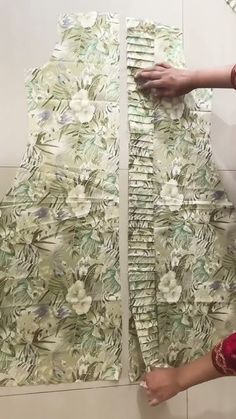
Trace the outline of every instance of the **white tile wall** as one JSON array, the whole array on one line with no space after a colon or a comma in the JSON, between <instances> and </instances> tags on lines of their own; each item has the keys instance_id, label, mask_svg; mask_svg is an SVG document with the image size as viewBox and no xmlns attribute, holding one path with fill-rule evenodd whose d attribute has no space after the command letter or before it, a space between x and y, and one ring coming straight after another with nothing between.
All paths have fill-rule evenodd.
<instances>
[{"instance_id":1,"label":"white tile wall","mask_svg":"<svg viewBox=\"0 0 236 419\"><path fill-rule=\"evenodd\" d=\"M187 65L191 67L222 65L236 61L235 45L236 27L236 17L223 0L152 0L145 2L130 0L81 0L78 4L77 0L43 0L39 1L23 0L25 2L0 0L0 90L1 94L0 111L1 132L0 137L0 197L4 195L10 186L18 165L25 150L27 139L27 121L26 104L23 81L24 70L30 67L39 66L47 61L56 39L56 20L60 12L97 10L104 11L108 10L119 12L123 18L127 15L154 19L160 22L181 27L184 22L184 41ZM123 374L120 382L117 386L101 383L13 389L5 388L0 390L1 419L43 419L73 419L79 417L85 419L150 419L154 418L169 419L235 419L236 404L234 396L234 380L226 379L191 389L188 393L188 404L185 393L156 409L149 408L137 386L128 385L127 375L128 363L127 324L128 312L127 305L128 297L127 274L127 246L128 148L127 119L122 119L120 135L121 150L120 169L120 209L121 231L120 235L122 292L124 308L123 312L124 326ZM236 203L236 119L235 115L236 93L231 91L217 91L214 96L214 106L212 140L215 157L223 180L231 199ZM121 58L121 75L122 91L125 92L126 75L125 70L125 51ZM126 109L126 98L124 93L121 97L121 109ZM125 41L125 32L121 30L122 45Z\"/></svg>"},{"instance_id":2,"label":"white tile wall","mask_svg":"<svg viewBox=\"0 0 236 419\"><path fill-rule=\"evenodd\" d=\"M235 378L225 378L214 381L194 388L188 391L188 404L189 410L188 419L231 419L235 418L236 410L235 387Z\"/></svg>"},{"instance_id":3,"label":"white tile wall","mask_svg":"<svg viewBox=\"0 0 236 419\"><path fill-rule=\"evenodd\" d=\"M220 170L236 170L236 158L235 160L236 152L236 124L234 125L228 124L227 121L221 118L214 112L213 118L212 133L212 142L215 159L217 165Z\"/></svg>"},{"instance_id":4,"label":"white tile wall","mask_svg":"<svg viewBox=\"0 0 236 419\"><path fill-rule=\"evenodd\" d=\"M123 386L123 387L100 389L84 390L31 394L20 396L2 397L0 400L2 419L55 419L79 419L154 419L158 418L165 419L187 419L186 404L186 395L182 394L171 401L168 405L164 405L154 409L148 407L142 393L137 386Z\"/></svg>"},{"instance_id":5,"label":"white tile wall","mask_svg":"<svg viewBox=\"0 0 236 419\"><path fill-rule=\"evenodd\" d=\"M217 66L234 62L235 58L235 51L234 42L236 31L236 15L234 15L224 0L183 0L183 10L185 41L185 48L187 63L192 67Z\"/></svg>"},{"instance_id":6,"label":"white tile wall","mask_svg":"<svg viewBox=\"0 0 236 419\"><path fill-rule=\"evenodd\" d=\"M183 20L185 53L187 65L192 68L199 68L229 65L236 62L235 42L236 36L236 16L224 0L183 0ZM212 143L215 156L219 169L226 170L236 170L236 138L236 93L232 90L221 89L214 92L213 113L213 120Z\"/></svg>"}]
</instances>

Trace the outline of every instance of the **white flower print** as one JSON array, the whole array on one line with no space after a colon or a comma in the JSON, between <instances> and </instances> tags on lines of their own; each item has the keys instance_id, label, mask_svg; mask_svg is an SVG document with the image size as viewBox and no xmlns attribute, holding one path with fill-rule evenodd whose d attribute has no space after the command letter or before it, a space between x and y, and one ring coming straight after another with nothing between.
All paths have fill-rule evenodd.
<instances>
[{"instance_id":1,"label":"white flower print","mask_svg":"<svg viewBox=\"0 0 236 419\"><path fill-rule=\"evenodd\" d=\"M26 365L20 365L19 362L15 361L14 360L7 374L0 374L0 379L4 379L9 380L7 384L5 385L10 386L17 386L21 385L26 381L29 374L28 370Z\"/></svg>"},{"instance_id":2,"label":"white flower print","mask_svg":"<svg viewBox=\"0 0 236 419\"><path fill-rule=\"evenodd\" d=\"M92 299L89 295L88 297L86 297L81 301L77 304L73 306L74 310L76 311L77 315L81 315L86 314L89 312L91 305Z\"/></svg>"},{"instance_id":3,"label":"white flower print","mask_svg":"<svg viewBox=\"0 0 236 419\"><path fill-rule=\"evenodd\" d=\"M171 289L167 297L167 294L166 297L166 301L169 303L177 303L179 300L181 296L182 291L182 287L180 286L176 286L175 288Z\"/></svg>"},{"instance_id":4,"label":"white flower print","mask_svg":"<svg viewBox=\"0 0 236 419\"><path fill-rule=\"evenodd\" d=\"M182 117L184 110L185 105L183 99L178 98L168 99L165 98L161 100L161 104L164 110L169 117L174 120L176 119L180 119Z\"/></svg>"},{"instance_id":5,"label":"white flower print","mask_svg":"<svg viewBox=\"0 0 236 419\"><path fill-rule=\"evenodd\" d=\"M79 207L74 207L73 211L77 217L77 218L81 218L87 216L91 208L91 202L89 201L84 201L77 206Z\"/></svg>"},{"instance_id":6,"label":"white flower print","mask_svg":"<svg viewBox=\"0 0 236 419\"><path fill-rule=\"evenodd\" d=\"M79 275L79 277L82 277L87 275L90 264L91 264L90 259L90 258L85 257L87 258L82 258L78 264L77 269L77 271Z\"/></svg>"},{"instance_id":7,"label":"white flower print","mask_svg":"<svg viewBox=\"0 0 236 419\"><path fill-rule=\"evenodd\" d=\"M92 74L87 72L84 74L83 81L84 86L86 86L86 87L91 85L93 76L92 75Z\"/></svg>"},{"instance_id":8,"label":"white flower print","mask_svg":"<svg viewBox=\"0 0 236 419\"><path fill-rule=\"evenodd\" d=\"M70 191L66 200L67 204L70 206L73 212L76 216L77 218L81 218L86 216L88 215L91 208L91 201L87 200L86 197L85 193L85 189L83 185L78 185Z\"/></svg>"},{"instance_id":9,"label":"white flower print","mask_svg":"<svg viewBox=\"0 0 236 419\"><path fill-rule=\"evenodd\" d=\"M71 14L64 14L59 17L59 24L62 30L67 30L72 28L76 26L76 16Z\"/></svg>"},{"instance_id":10,"label":"white flower print","mask_svg":"<svg viewBox=\"0 0 236 419\"><path fill-rule=\"evenodd\" d=\"M89 64L82 73L80 73L77 77L77 82L81 89L88 89L90 86L93 80L94 74L96 74L96 68L93 64Z\"/></svg>"},{"instance_id":11,"label":"white flower print","mask_svg":"<svg viewBox=\"0 0 236 419\"><path fill-rule=\"evenodd\" d=\"M7 359L7 369L0 374L0 385L35 385L82 380L119 380L121 339L118 307L116 316L106 316L106 305L108 297L114 295L119 297L119 250L117 244L117 227L113 218L114 212L109 205L116 206L118 198L118 141L119 77L119 19L111 14L103 14L92 13L63 15L59 21L59 39L47 63L30 70L26 83L29 109L29 132L30 140L15 179L0 206L0 247L1 253L0 280L2 284L2 305L8 309L0 311L1 325L1 364ZM110 343L105 349L101 343L104 337ZM105 352L104 362L99 359L99 351ZM88 354L92 347L92 356Z\"/></svg>"},{"instance_id":12,"label":"white flower print","mask_svg":"<svg viewBox=\"0 0 236 419\"><path fill-rule=\"evenodd\" d=\"M24 341L28 343L32 343L36 330L37 332L38 327L35 316L34 314L27 311L26 311L21 314L21 315L17 320L17 327L18 337L22 339Z\"/></svg>"},{"instance_id":13,"label":"white flower print","mask_svg":"<svg viewBox=\"0 0 236 419\"><path fill-rule=\"evenodd\" d=\"M79 169L79 178L81 182L86 182L89 178L91 172L97 168L93 163L89 162L84 162L86 163L82 163Z\"/></svg>"},{"instance_id":14,"label":"white flower print","mask_svg":"<svg viewBox=\"0 0 236 419\"><path fill-rule=\"evenodd\" d=\"M72 304L74 304L78 303L78 301L82 300L86 295L86 293L83 282L78 280L78 281L69 288L66 298L66 301Z\"/></svg>"},{"instance_id":15,"label":"white flower print","mask_svg":"<svg viewBox=\"0 0 236 419\"><path fill-rule=\"evenodd\" d=\"M137 21L134 17L133 19L129 18L127 22L127 29L134 28L138 27L140 22L138 19Z\"/></svg>"},{"instance_id":16,"label":"white flower print","mask_svg":"<svg viewBox=\"0 0 236 419\"><path fill-rule=\"evenodd\" d=\"M159 290L163 293L168 293L170 289L176 286L176 275L174 271L170 271L166 273L160 280L159 287L158 285Z\"/></svg>"},{"instance_id":17,"label":"white flower print","mask_svg":"<svg viewBox=\"0 0 236 419\"><path fill-rule=\"evenodd\" d=\"M81 13L77 15L77 20L83 28L90 28L94 26L96 22L97 18L97 13L95 12L85 14Z\"/></svg>"},{"instance_id":18,"label":"white flower print","mask_svg":"<svg viewBox=\"0 0 236 419\"><path fill-rule=\"evenodd\" d=\"M84 89L81 89L80 91L75 94L72 98L70 102L70 107L71 109L74 113L77 120L82 123L86 123L90 122L93 118L95 111L95 106L91 104L91 103L88 96L88 91Z\"/></svg>"},{"instance_id":19,"label":"white flower print","mask_svg":"<svg viewBox=\"0 0 236 419\"><path fill-rule=\"evenodd\" d=\"M71 304L74 311L79 315L85 314L89 312L91 305L92 301L91 297L86 295L86 290L85 292L84 284L82 281L78 280L69 288L68 293L66 297L66 301Z\"/></svg>"},{"instance_id":20,"label":"white flower print","mask_svg":"<svg viewBox=\"0 0 236 419\"><path fill-rule=\"evenodd\" d=\"M49 64L47 64L42 67L42 73L45 80L48 86L56 85L54 84L57 83L58 79L58 77L55 71L54 67Z\"/></svg>"},{"instance_id":21,"label":"white flower print","mask_svg":"<svg viewBox=\"0 0 236 419\"><path fill-rule=\"evenodd\" d=\"M179 301L182 291L182 287L177 284L176 275L177 274L173 271L169 271L161 278L158 287L159 291L161 294L160 296L169 303L175 303ZM158 298L159 297L159 293L158 292L157 297Z\"/></svg>"},{"instance_id":22,"label":"white flower print","mask_svg":"<svg viewBox=\"0 0 236 419\"><path fill-rule=\"evenodd\" d=\"M178 210L181 206L183 202L183 195L179 193L178 184L176 180L175 179L171 179L164 185L163 186L160 194L164 201L169 207L171 211L173 211Z\"/></svg>"},{"instance_id":23,"label":"white flower print","mask_svg":"<svg viewBox=\"0 0 236 419\"><path fill-rule=\"evenodd\" d=\"M172 175L174 178L180 175L181 170L182 166L182 162L181 159L177 158L175 159L174 160L172 166Z\"/></svg>"}]
</instances>

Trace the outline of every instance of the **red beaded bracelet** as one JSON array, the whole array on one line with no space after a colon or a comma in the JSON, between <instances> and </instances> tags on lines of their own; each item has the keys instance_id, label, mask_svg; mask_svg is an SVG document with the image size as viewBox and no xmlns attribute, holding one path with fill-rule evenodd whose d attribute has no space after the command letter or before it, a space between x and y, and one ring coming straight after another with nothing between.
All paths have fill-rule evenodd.
<instances>
[{"instance_id":1,"label":"red beaded bracelet","mask_svg":"<svg viewBox=\"0 0 236 419\"><path fill-rule=\"evenodd\" d=\"M236 91L236 64L235 64L232 69L231 74L231 82L232 86Z\"/></svg>"}]
</instances>

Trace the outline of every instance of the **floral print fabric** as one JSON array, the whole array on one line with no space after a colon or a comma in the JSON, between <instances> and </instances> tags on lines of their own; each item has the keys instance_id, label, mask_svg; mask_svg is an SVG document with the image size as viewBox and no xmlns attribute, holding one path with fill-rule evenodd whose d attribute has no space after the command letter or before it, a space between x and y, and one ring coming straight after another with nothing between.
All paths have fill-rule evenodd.
<instances>
[{"instance_id":1,"label":"floral print fabric","mask_svg":"<svg viewBox=\"0 0 236 419\"><path fill-rule=\"evenodd\" d=\"M236 12L236 0L226 0L226 2L232 9L232 10Z\"/></svg>"},{"instance_id":2,"label":"floral print fabric","mask_svg":"<svg viewBox=\"0 0 236 419\"><path fill-rule=\"evenodd\" d=\"M119 22L116 15L91 13L61 16L59 23L60 38L47 65L29 72L27 80L28 105L30 128L30 138L26 153L12 187L0 205L0 351L0 385L18 385L67 382L86 380L117 380L120 374L121 324L118 236L118 174L119 82Z\"/></svg>"},{"instance_id":3,"label":"floral print fabric","mask_svg":"<svg viewBox=\"0 0 236 419\"><path fill-rule=\"evenodd\" d=\"M219 339L233 330L235 318L236 263L235 228L235 212L225 193L212 160L212 153L210 145L211 113L211 91L200 90L183 98L168 100L153 100L138 90L134 77L138 69L153 66L155 62L169 62L176 66L184 66L182 42L182 34L178 29L157 25L152 22L128 19L127 49L129 124L130 132L129 181L129 276L131 317L130 324L130 376L132 381L139 377L143 369L151 365L162 366L168 365L175 366L201 355L212 348Z\"/></svg>"}]
</instances>

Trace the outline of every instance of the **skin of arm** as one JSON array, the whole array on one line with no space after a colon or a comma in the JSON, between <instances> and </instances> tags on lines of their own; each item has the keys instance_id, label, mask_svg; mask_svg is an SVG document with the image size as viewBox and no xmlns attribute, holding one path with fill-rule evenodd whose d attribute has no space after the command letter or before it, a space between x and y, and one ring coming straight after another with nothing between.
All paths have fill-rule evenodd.
<instances>
[{"instance_id":1,"label":"skin of arm","mask_svg":"<svg viewBox=\"0 0 236 419\"><path fill-rule=\"evenodd\" d=\"M208 352L208 354L188 364L175 368L157 368L146 374L145 379L146 386L145 387L150 406L155 406L171 398L181 392L189 388L202 383L222 377L222 376L215 368L212 361L212 354Z\"/></svg>"},{"instance_id":2,"label":"skin of arm","mask_svg":"<svg viewBox=\"0 0 236 419\"><path fill-rule=\"evenodd\" d=\"M219 68L198 70L180 69L173 67L166 63L161 63L151 68L138 72L136 76L136 80L138 85L141 90L149 90L154 96L161 97L175 97L182 96L198 88L233 88L231 80L231 76L232 66L228 66Z\"/></svg>"}]
</instances>

